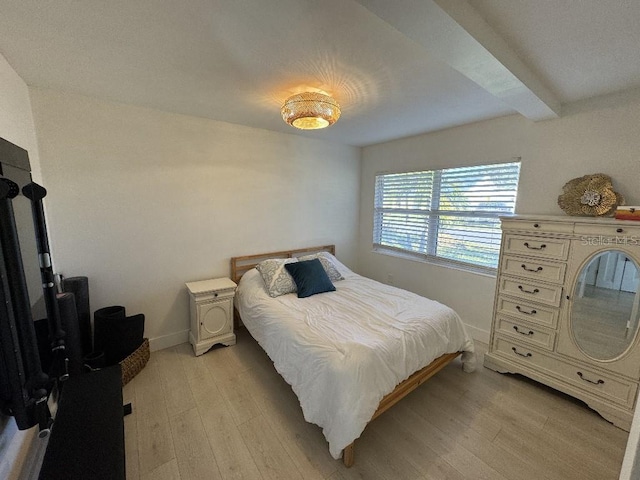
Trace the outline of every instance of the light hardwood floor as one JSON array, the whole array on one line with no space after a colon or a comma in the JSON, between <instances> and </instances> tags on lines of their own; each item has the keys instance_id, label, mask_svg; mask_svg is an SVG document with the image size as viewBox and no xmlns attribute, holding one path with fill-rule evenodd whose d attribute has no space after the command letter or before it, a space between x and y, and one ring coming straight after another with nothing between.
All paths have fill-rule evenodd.
<instances>
[{"instance_id":1,"label":"light hardwood floor","mask_svg":"<svg viewBox=\"0 0 640 480\"><path fill-rule=\"evenodd\" d=\"M356 464L349 469L330 457L326 442L319 428L304 421L296 396L276 371L266 355L245 330L239 330L237 346L215 348L200 357L195 358L188 344L153 353L147 367L124 388L124 400L133 404L133 413L125 418L127 476L128 480L199 479L379 479L596 480L617 479L628 434L611 425L579 402L521 377L499 374L482 367L482 356L487 347L477 342L478 368L473 374L462 373L458 359L369 425L356 444Z\"/></svg>"}]
</instances>

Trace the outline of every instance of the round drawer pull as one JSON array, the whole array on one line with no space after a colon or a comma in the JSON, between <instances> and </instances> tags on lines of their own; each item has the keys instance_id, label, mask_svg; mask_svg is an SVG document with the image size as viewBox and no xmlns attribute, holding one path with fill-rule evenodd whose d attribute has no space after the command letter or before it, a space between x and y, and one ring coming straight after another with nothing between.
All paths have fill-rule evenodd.
<instances>
[{"instance_id":1,"label":"round drawer pull","mask_svg":"<svg viewBox=\"0 0 640 480\"><path fill-rule=\"evenodd\" d=\"M624 230L621 228L617 228L616 231L618 233L623 233Z\"/></svg>"},{"instance_id":2,"label":"round drawer pull","mask_svg":"<svg viewBox=\"0 0 640 480\"><path fill-rule=\"evenodd\" d=\"M534 226L532 227L536 228L540 228L540 225L537 223L536 223L532 225Z\"/></svg>"},{"instance_id":3,"label":"round drawer pull","mask_svg":"<svg viewBox=\"0 0 640 480\"><path fill-rule=\"evenodd\" d=\"M218 297L219 294L218 293L214 293L214 297Z\"/></svg>"}]
</instances>

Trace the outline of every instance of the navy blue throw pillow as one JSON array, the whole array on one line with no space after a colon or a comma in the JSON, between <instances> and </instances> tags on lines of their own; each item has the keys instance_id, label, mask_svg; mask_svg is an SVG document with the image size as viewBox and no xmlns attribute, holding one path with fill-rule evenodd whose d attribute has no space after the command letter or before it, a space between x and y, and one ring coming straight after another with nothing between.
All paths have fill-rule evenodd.
<instances>
[{"instance_id":1,"label":"navy blue throw pillow","mask_svg":"<svg viewBox=\"0 0 640 480\"><path fill-rule=\"evenodd\" d=\"M285 264L284 267L293 278L297 288L298 298L305 298L317 294L336 290L323 267L319 259L316 259Z\"/></svg>"}]
</instances>

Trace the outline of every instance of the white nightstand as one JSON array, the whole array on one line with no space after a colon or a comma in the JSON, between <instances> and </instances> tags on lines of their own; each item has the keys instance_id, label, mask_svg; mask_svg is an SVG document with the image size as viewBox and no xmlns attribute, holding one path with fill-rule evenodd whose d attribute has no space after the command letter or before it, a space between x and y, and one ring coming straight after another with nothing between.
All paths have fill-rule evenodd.
<instances>
[{"instance_id":1,"label":"white nightstand","mask_svg":"<svg viewBox=\"0 0 640 480\"><path fill-rule=\"evenodd\" d=\"M233 331L233 300L237 284L227 278L215 279L186 283L190 297L190 329L189 340L193 347L196 356L203 354L216 344L232 345L236 343L236 337Z\"/></svg>"}]
</instances>

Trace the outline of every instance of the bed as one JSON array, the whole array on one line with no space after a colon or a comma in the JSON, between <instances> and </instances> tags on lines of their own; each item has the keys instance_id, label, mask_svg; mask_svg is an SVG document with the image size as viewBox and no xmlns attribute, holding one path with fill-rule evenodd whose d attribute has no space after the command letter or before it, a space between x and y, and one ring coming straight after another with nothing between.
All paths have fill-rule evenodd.
<instances>
[{"instance_id":1,"label":"bed","mask_svg":"<svg viewBox=\"0 0 640 480\"><path fill-rule=\"evenodd\" d=\"M476 367L473 343L458 315L448 307L410 292L377 282L354 273L334 257L335 246L316 247L231 258L232 279L239 284L234 302L239 319L269 356L279 374L291 385L299 400L306 421L320 426L329 444L330 455L337 459L342 455L345 466L351 466L354 461L354 443L369 422L381 414L461 354L463 370L470 372ZM328 252L320 255L329 260L343 279L333 282L335 291L299 299L295 292L271 298L262 276L255 267L265 259L302 257L315 252Z\"/></svg>"}]
</instances>

